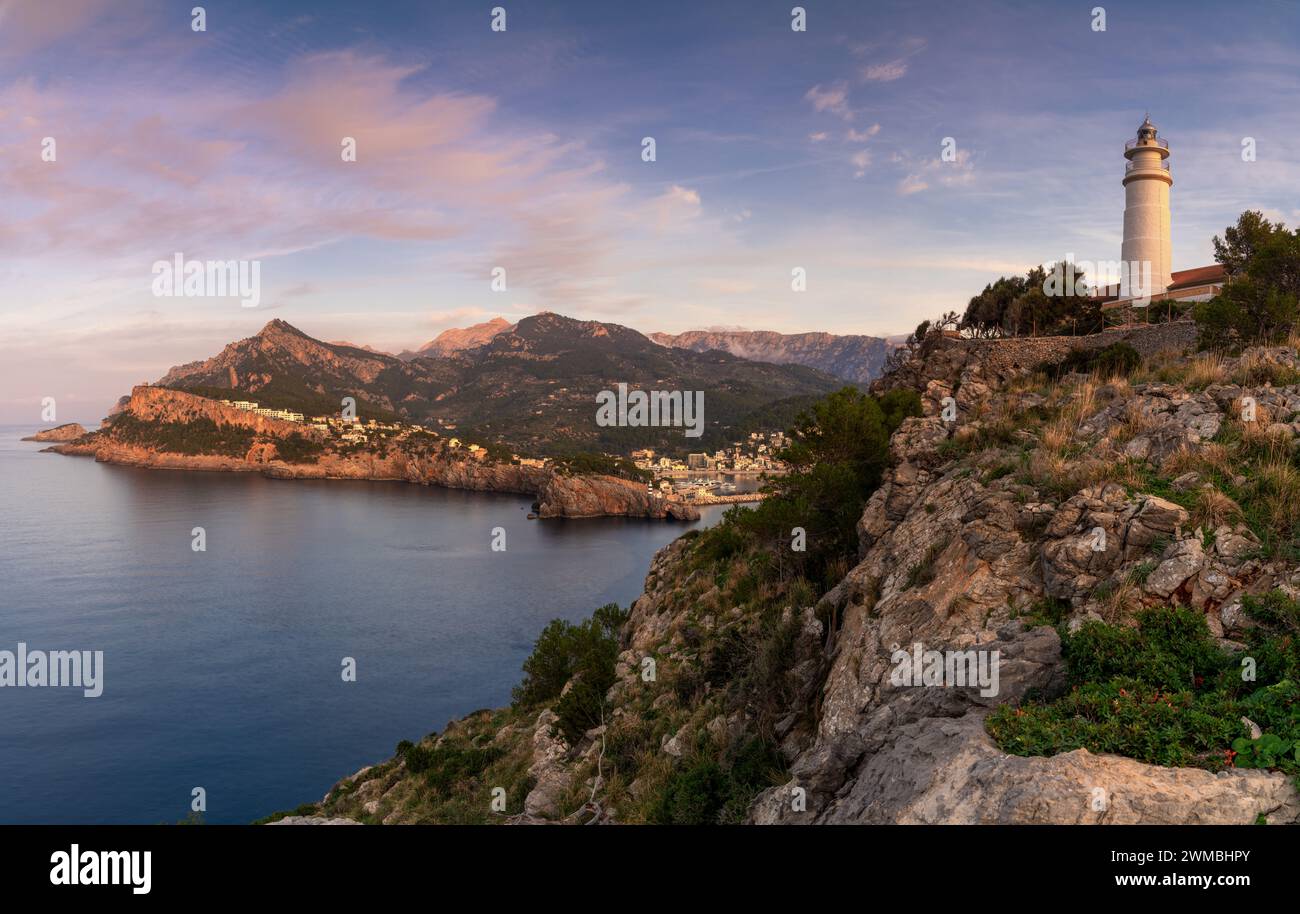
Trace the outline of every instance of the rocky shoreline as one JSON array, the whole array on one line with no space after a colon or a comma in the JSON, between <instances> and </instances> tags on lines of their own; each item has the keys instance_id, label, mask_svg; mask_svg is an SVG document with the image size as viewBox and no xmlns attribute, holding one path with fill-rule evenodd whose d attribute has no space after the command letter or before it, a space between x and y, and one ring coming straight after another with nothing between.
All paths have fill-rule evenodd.
<instances>
[{"instance_id":1,"label":"rocky shoreline","mask_svg":"<svg viewBox=\"0 0 1300 914\"><path fill-rule=\"evenodd\" d=\"M68 423L40 431L33 435L22 438L21 441L44 442L67 442L75 440L87 434L87 430L78 423Z\"/></svg>"},{"instance_id":2,"label":"rocky shoreline","mask_svg":"<svg viewBox=\"0 0 1300 914\"><path fill-rule=\"evenodd\" d=\"M537 517L576 519L615 516L692 521L699 519L699 511L690 505L656 496L637 483L608 476L566 476L547 469L500 464L408 458L401 455L384 458L363 455L346 458L326 457L312 464L292 464L274 459L267 462L210 455L187 455L163 452L112 442L91 440L57 444L44 450L62 455L91 457L102 463L155 470L252 473L278 479L397 481L455 489L535 496Z\"/></svg>"},{"instance_id":3,"label":"rocky shoreline","mask_svg":"<svg viewBox=\"0 0 1300 914\"><path fill-rule=\"evenodd\" d=\"M301 426L236 409L203 397L164 388L138 386L121 411L143 422L160 423L210 420L218 424L247 428L259 437L245 455L181 454L126 441L115 435L112 417L98 432L83 433L73 439L36 439L61 441L44 451L70 456L92 457L98 462L146 469L257 473L276 479L342 479L404 482L466 490L527 495L537 498L535 511L539 518L587 518L613 516L692 521L700 519L699 511L691 505L648 491L644 484L606 475L567 475L554 470L479 459L447 450L416 456L394 448L385 453L363 452L344 455L328 451L312 462L291 462L280 458L275 442L301 432Z\"/></svg>"}]
</instances>

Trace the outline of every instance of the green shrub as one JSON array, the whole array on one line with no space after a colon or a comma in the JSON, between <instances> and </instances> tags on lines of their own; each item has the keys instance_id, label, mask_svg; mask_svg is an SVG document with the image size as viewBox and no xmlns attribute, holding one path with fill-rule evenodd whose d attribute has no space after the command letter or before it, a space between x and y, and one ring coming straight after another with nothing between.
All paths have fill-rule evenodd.
<instances>
[{"instance_id":1,"label":"green shrub","mask_svg":"<svg viewBox=\"0 0 1300 914\"><path fill-rule=\"evenodd\" d=\"M323 442L297 432L293 432L286 436L275 440L274 444L279 458L290 463L313 463L317 461L325 448Z\"/></svg>"},{"instance_id":2,"label":"green shrub","mask_svg":"<svg viewBox=\"0 0 1300 914\"><path fill-rule=\"evenodd\" d=\"M513 692L515 706L530 706L558 699L553 709L559 718L558 729L572 743L587 730L600 723L605 694L615 681L614 669L619 649L618 635L628 615L612 602L596 610L591 619L576 624L558 619L549 623L537 640L532 653L523 664L524 680ZM572 679L573 683L568 693L560 694Z\"/></svg>"},{"instance_id":3,"label":"green shrub","mask_svg":"<svg viewBox=\"0 0 1300 914\"><path fill-rule=\"evenodd\" d=\"M1072 607L1069 601L1047 596L1031 604L1027 613L1023 617L1025 624L1032 627L1043 625L1056 626L1061 624L1068 616Z\"/></svg>"},{"instance_id":4,"label":"green shrub","mask_svg":"<svg viewBox=\"0 0 1300 914\"><path fill-rule=\"evenodd\" d=\"M1293 742L1271 734L1263 734L1259 737L1253 739L1242 737L1233 741L1232 747L1236 755L1234 763L1237 768L1270 768L1277 767L1285 762L1287 754L1292 752ZM1294 755L1293 759L1300 762L1300 748Z\"/></svg>"},{"instance_id":5,"label":"green shrub","mask_svg":"<svg viewBox=\"0 0 1300 914\"><path fill-rule=\"evenodd\" d=\"M1226 766L1272 768L1300 776L1300 640L1300 604L1277 592L1261 597L1246 597L1243 608L1256 624L1246 632L1246 650L1229 655L1214 642L1200 613L1183 607L1149 609L1140 614L1136 629L1090 622L1062 640L1069 692L1057 699L1002 706L988 718L987 728L1001 749L1019 755L1049 755L1080 748L1129 756L1149 763L1218 769ZM1263 735L1252 740L1243 717L1259 727ZM1254 679L1245 675L1246 669L1255 669Z\"/></svg>"},{"instance_id":6,"label":"green shrub","mask_svg":"<svg viewBox=\"0 0 1300 914\"><path fill-rule=\"evenodd\" d=\"M1197 680L1212 678L1227 666L1228 658L1212 641L1203 614L1185 607L1147 609L1138 615L1138 628L1117 627L1094 621L1086 623L1062 644L1070 683L1076 685L1115 678L1128 677L1162 689L1192 689Z\"/></svg>"},{"instance_id":7,"label":"green shrub","mask_svg":"<svg viewBox=\"0 0 1300 914\"><path fill-rule=\"evenodd\" d=\"M728 511L721 523L700 535L695 552L701 562L717 561L741 554L764 558L765 580L802 577L815 584L831 586L828 574L840 558L857 554L856 524L863 505L878 485L889 460L888 438L907 417L920 415L920 397L915 391L898 389L875 398L849 386L819 401L799 417L789 434L790 444L777 455L790 467L786 475L769 480L764 489L769 497L752 508ZM795 552L789 548L794 527L804 528L807 539L805 551Z\"/></svg>"},{"instance_id":8,"label":"green shrub","mask_svg":"<svg viewBox=\"0 0 1300 914\"><path fill-rule=\"evenodd\" d=\"M724 757L721 761L705 755L674 774L665 785L651 812L650 819L656 824L703 825L735 823L743 820L755 796L773 781L774 774L784 768L774 748L757 738L744 741L730 757Z\"/></svg>"},{"instance_id":9,"label":"green shrub","mask_svg":"<svg viewBox=\"0 0 1300 914\"><path fill-rule=\"evenodd\" d=\"M599 453L587 452L577 452L553 457L552 464L558 471L567 475L608 475L646 483L653 482L653 472L637 467L631 459Z\"/></svg>"},{"instance_id":10,"label":"green shrub","mask_svg":"<svg viewBox=\"0 0 1300 914\"><path fill-rule=\"evenodd\" d=\"M408 770L415 774L423 773L435 764L435 758L433 750L422 746L413 746L405 753L405 759Z\"/></svg>"},{"instance_id":11,"label":"green shrub","mask_svg":"<svg viewBox=\"0 0 1300 914\"><path fill-rule=\"evenodd\" d=\"M188 455L216 455L244 458L256 439L253 430L240 426L216 423L209 418L198 418L185 422L156 422L141 420L131 413L123 412L114 416L109 426L113 437L126 443L144 446L167 452Z\"/></svg>"}]
</instances>

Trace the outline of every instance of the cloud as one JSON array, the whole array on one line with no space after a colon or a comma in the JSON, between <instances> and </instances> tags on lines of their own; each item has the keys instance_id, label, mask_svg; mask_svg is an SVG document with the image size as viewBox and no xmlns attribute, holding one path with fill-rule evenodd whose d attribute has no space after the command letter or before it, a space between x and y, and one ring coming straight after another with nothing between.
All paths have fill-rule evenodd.
<instances>
[{"instance_id":1,"label":"cloud","mask_svg":"<svg viewBox=\"0 0 1300 914\"><path fill-rule=\"evenodd\" d=\"M854 114L848 104L848 89L846 83L838 82L823 89L819 83L807 91L804 97L811 103L815 111L829 113L848 121L853 120Z\"/></svg>"},{"instance_id":2,"label":"cloud","mask_svg":"<svg viewBox=\"0 0 1300 914\"><path fill-rule=\"evenodd\" d=\"M859 178L863 177L872 160L869 150L860 150L853 155L850 160L855 169L854 177Z\"/></svg>"},{"instance_id":3,"label":"cloud","mask_svg":"<svg viewBox=\"0 0 1300 914\"><path fill-rule=\"evenodd\" d=\"M935 184L946 187L955 187L971 183L974 178L974 162L969 150L959 147L953 161L944 161L938 157L923 161L900 181L897 188L900 195L909 196L926 190ZM893 161L906 164L910 162L907 156L895 155Z\"/></svg>"},{"instance_id":4,"label":"cloud","mask_svg":"<svg viewBox=\"0 0 1300 914\"><path fill-rule=\"evenodd\" d=\"M809 134L808 139L812 142L816 143L826 141L829 137L829 132L821 131Z\"/></svg>"},{"instance_id":5,"label":"cloud","mask_svg":"<svg viewBox=\"0 0 1300 914\"><path fill-rule=\"evenodd\" d=\"M925 49L927 42L925 38L913 37L888 46L884 42L874 45L859 45L851 49L856 56L863 57L881 52L883 59L860 68L858 75L862 82L892 82L903 78L909 71L909 59Z\"/></svg>"},{"instance_id":6,"label":"cloud","mask_svg":"<svg viewBox=\"0 0 1300 914\"><path fill-rule=\"evenodd\" d=\"M59 0L53 3L36 0L0 0L0 56L28 54L57 43L93 24L117 5L110 0Z\"/></svg>"},{"instance_id":7,"label":"cloud","mask_svg":"<svg viewBox=\"0 0 1300 914\"><path fill-rule=\"evenodd\" d=\"M906 60L898 59L884 63L870 65L862 69L861 76L865 81L890 82L900 79L908 72L908 65Z\"/></svg>"},{"instance_id":8,"label":"cloud","mask_svg":"<svg viewBox=\"0 0 1300 914\"><path fill-rule=\"evenodd\" d=\"M667 191L650 201L646 207L648 217L657 232L666 232L678 230L691 223L698 218L701 212L701 199L699 191L674 184Z\"/></svg>"},{"instance_id":9,"label":"cloud","mask_svg":"<svg viewBox=\"0 0 1300 914\"><path fill-rule=\"evenodd\" d=\"M289 287L279 293L279 298L295 298L314 295L320 291L316 283L309 282L302 282Z\"/></svg>"},{"instance_id":10,"label":"cloud","mask_svg":"<svg viewBox=\"0 0 1300 914\"><path fill-rule=\"evenodd\" d=\"M866 142L878 134L881 128L879 123L875 123L861 132L851 127L845 134L845 140L849 142Z\"/></svg>"},{"instance_id":11,"label":"cloud","mask_svg":"<svg viewBox=\"0 0 1300 914\"><path fill-rule=\"evenodd\" d=\"M905 196L924 191L929 187L928 183L918 174L909 174L901 180L898 186L898 193Z\"/></svg>"},{"instance_id":12,"label":"cloud","mask_svg":"<svg viewBox=\"0 0 1300 914\"><path fill-rule=\"evenodd\" d=\"M614 270L600 263L616 250L613 240L629 222L620 204L629 189L605 177L601 159L578 143L497 116L497 100L481 94L411 89L417 69L349 51L307 55L286 65L285 79L254 100L219 87L138 89L128 93L71 93L27 80L0 87L0 198L0 237L8 254L38 271L50 257L88 259L119 278L119 288L136 288L155 260L177 251L205 259L274 258L360 240L441 246L441 266L477 279L495 265L508 266L512 288L532 287L540 299L559 308L582 282L574 278ZM665 229L699 213L699 193L676 186L651 206L651 221ZM58 138L57 162L40 161L40 139L48 134ZM340 155L344 136L356 139L357 161L345 162Z\"/></svg>"}]
</instances>

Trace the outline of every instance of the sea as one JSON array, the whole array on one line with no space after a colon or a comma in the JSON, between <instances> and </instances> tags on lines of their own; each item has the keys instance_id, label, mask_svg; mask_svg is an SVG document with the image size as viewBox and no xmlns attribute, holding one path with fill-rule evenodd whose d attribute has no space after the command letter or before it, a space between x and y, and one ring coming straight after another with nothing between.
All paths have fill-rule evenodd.
<instances>
[{"instance_id":1,"label":"sea","mask_svg":"<svg viewBox=\"0 0 1300 914\"><path fill-rule=\"evenodd\" d=\"M41 452L45 444L20 441L37 427L0 426L0 650L103 652L98 698L72 687L0 686L0 823L172 823L186 819L201 795L208 823L243 823L320 798L341 778L392 755L398 740L415 740L476 709L506 705L537 635L551 619L581 620L609 601L627 607L640 593L653 553L689 529L718 522L725 507L709 507L695 524L622 518L528 521L529 497L457 491L393 482L274 480L255 475L134 469ZM491 548L498 527L504 531L504 552Z\"/></svg>"}]
</instances>

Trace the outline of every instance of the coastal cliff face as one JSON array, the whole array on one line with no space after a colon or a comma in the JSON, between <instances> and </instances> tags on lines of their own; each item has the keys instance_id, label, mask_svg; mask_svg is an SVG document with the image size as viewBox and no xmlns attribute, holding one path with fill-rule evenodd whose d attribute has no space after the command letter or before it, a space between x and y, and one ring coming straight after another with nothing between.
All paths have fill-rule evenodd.
<instances>
[{"instance_id":1,"label":"coastal cliff face","mask_svg":"<svg viewBox=\"0 0 1300 914\"><path fill-rule=\"evenodd\" d=\"M45 442L66 442L74 440L86 434L86 429L78 423L67 423L62 425L41 431L31 436L23 438L24 441Z\"/></svg>"},{"instance_id":2,"label":"coastal cliff face","mask_svg":"<svg viewBox=\"0 0 1300 914\"><path fill-rule=\"evenodd\" d=\"M664 517L680 520L694 520L699 518L699 510L685 503L668 499L658 493L648 491L646 485L608 476L567 476L552 474L545 481L538 493L538 515L543 518L554 517L576 518L606 516L612 514L647 517Z\"/></svg>"},{"instance_id":3,"label":"coastal cliff face","mask_svg":"<svg viewBox=\"0 0 1300 914\"><path fill-rule=\"evenodd\" d=\"M306 426L237 409L197 395L161 387L137 386L125 406L98 431L48 449L70 456L91 456L101 462L152 469L251 472L282 479L356 479L406 482L468 490L533 495L538 497L537 514L541 518L619 516L688 520L699 519L698 510L687 504L651 496L643 485L608 476L564 476L549 469L478 459L439 443L426 452L408 453L394 447L381 452L338 453L325 448L308 460L289 461L280 457L286 438L302 438L320 443L321 436ZM247 447L238 453L179 453L155 442L133 440L121 431L127 422L148 423L150 428L191 424L197 421L211 422L214 427L246 429L250 434Z\"/></svg>"},{"instance_id":4,"label":"coastal cliff face","mask_svg":"<svg viewBox=\"0 0 1300 914\"><path fill-rule=\"evenodd\" d=\"M710 821L766 823L1287 823L1300 821L1300 796L1287 773L1234 763L1227 742L1244 750L1261 728L1285 727L1289 711L1267 711L1286 678L1248 701L1261 725L1232 709L1212 724L1223 735L1176 766L1068 746L1055 753L1023 743L1022 714L1049 724L1042 702L1083 700L1062 651L1063 639L1105 637L1129 644L1145 611L1172 612L1215 653L1239 651L1264 631L1248 610L1252 599L1268 593L1300 598L1300 568L1287 551L1268 548L1251 499L1261 494L1246 456L1269 441L1290 445L1300 433L1300 361L1294 348L1255 349L1231 361L1188 355L1186 326L1131 333L1124 341L1147 356L1130 378L1071 375L1049 382L1032 367L1090 343L1081 339L1027 354L984 343L935 346L892 381L923 391L925 416L905 420L891 441L892 465L861 513L858 561L825 593L790 591L771 616L755 616L763 596L700 553L705 535L683 537L659 552L623 626L600 720L584 731L566 723L565 697L583 689L583 675L571 679L557 702L476 713L334 786L316 815L389 823L418 821L599 822L689 821L702 808ZM997 651L999 682L990 690L960 683L918 688L896 679L899 651ZM1177 722L1176 707L1202 707L1193 691L1156 690L1150 700ZM1240 420L1243 397L1254 397L1263 426ZM508 791L507 812L488 813L494 783ZM431 796L426 778L460 772ZM940 413L949 395L960 405L951 422ZM1122 687L1113 696L1114 713L1134 697ZM775 758L756 747L765 732L775 743ZM1279 513L1263 524L1291 524Z\"/></svg>"},{"instance_id":5,"label":"coastal cliff face","mask_svg":"<svg viewBox=\"0 0 1300 914\"><path fill-rule=\"evenodd\" d=\"M145 422L165 422L188 423L198 419L209 420L217 424L249 429L255 433L272 437L284 437L297 432L314 433L298 424L262 415L223 404L219 401L158 386L140 385L134 387L128 401L121 411Z\"/></svg>"}]
</instances>

